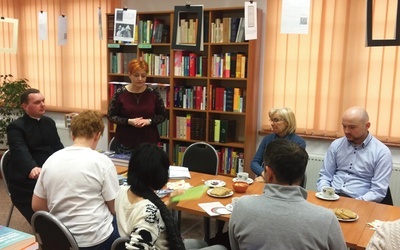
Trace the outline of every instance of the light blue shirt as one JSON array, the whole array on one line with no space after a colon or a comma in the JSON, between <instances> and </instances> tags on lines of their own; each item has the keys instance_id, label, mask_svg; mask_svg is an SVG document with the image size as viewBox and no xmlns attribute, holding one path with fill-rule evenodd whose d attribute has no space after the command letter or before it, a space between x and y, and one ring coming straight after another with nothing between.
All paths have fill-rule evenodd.
<instances>
[{"instance_id":1,"label":"light blue shirt","mask_svg":"<svg viewBox=\"0 0 400 250\"><path fill-rule=\"evenodd\" d=\"M269 143L277 139L285 139L293 142L305 149L306 145L306 144L305 140L296 134L292 133L293 134L289 134L284 137L279 137L277 134L273 133L264 137L260 144L258 149L251 163L251 168L254 173L259 177L264 170L263 163L263 156L265 149Z\"/></svg>"},{"instance_id":2,"label":"light blue shirt","mask_svg":"<svg viewBox=\"0 0 400 250\"><path fill-rule=\"evenodd\" d=\"M336 193L342 193L350 197L362 200L370 201L381 202L385 196L388 188L392 171L392 156L389 148L370 134L369 133L363 143L357 147L348 141L346 137L339 138L332 142L325 156L324 162L319 174L319 179L317 182L317 188L319 192L323 186L331 186L335 188Z\"/></svg>"}]
</instances>

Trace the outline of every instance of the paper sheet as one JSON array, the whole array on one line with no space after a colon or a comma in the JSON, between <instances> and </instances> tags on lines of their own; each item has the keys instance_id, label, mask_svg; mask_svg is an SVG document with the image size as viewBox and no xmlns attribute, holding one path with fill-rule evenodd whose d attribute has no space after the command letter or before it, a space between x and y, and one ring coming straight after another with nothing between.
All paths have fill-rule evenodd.
<instances>
[{"instance_id":1,"label":"paper sheet","mask_svg":"<svg viewBox=\"0 0 400 250\"><path fill-rule=\"evenodd\" d=\"M204 185L200 185L200 186L193 187L186 190L184 194L178 195L171 198L172 203L173 202L176 202L186 200L193 200L198 199L205 193L208 188L208 187Z\"/></svg>"},{"instance_id":2,"label":"paper sheet","mask_svg":"<svg viewBox=\"0 0 400 250\"><path fill-rule=\"evenodd\" d=\"M281 33L286 34L308 34L309 20L310 0L283 0L282 5L281 28Z\"/></svg>"}]
</instances>

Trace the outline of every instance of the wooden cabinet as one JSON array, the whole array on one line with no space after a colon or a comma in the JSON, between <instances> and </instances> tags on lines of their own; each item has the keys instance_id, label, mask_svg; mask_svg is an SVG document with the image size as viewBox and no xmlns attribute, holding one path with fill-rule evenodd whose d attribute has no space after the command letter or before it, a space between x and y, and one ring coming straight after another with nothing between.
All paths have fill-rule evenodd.
<instances>
[{"instance_id":1,"label":"wooden cabinet","mask_svg":"<svg viewBox=\"0 0 400 250\"><path fill-rule=\"evenodd\" d=\"M234 175L240 163L244 162L244 171L251 172L250 163L256 151L258 102L258 64L256 60L256 41L243 41L244 33L238 34L240 30L240 23L244 21L244 7L235 8L204 10L204 51L172 50L174 15L173 11L144 13L138 12L137 18L138 26L155 27L161 23L163 24L161 39L159 34L152 38L158 31L149 29L150 38L145 38L145 32L138 32L137 39L141 42L133 43L115 43L112 39L114 18L114 14L107 14L108 28L109 71L108 76L110 98L117 84L129 81L124 65L132 58L140 57L148 62L151 69L147 78L147 82L159 90L164 99L169 116L169 120L159 126L162 139L160 143L168 153L172 162L176 165L180 165L180 159L186 147L195 141L204 141L214 146L221 156L220 160L221 166L220 173ZM109 138L113 138L114 126L110 124ZM179 24L186 22L190 24L190 17L185 17L189 20L179 20Z\"/></svg>"}]
</instances>

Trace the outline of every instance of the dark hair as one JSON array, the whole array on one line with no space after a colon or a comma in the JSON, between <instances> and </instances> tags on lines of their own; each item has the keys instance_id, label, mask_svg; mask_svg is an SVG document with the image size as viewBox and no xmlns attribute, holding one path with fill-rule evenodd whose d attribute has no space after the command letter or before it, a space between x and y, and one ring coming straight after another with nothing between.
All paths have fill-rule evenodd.
<instances>
[{"instance_id":1,"label":"dark hair","mask_svg":"<svg viewBox=\"0 0 400 250\"><path fill-rule=\"evenodd\" d=\"M24 104L24 103L28 104L29 96L31 94L36 93L40 93L40 91L38 89L30 88L28 89L26 89L22 94L21 92L20 99L20 104Z\"/></svg>"},{"instance_id":2,"label":"dark hair","mask_svg":"<svg viewBox=\"0 0 400 250\"><path fill-rule=\"evenodd\" d=\"M169 245L169 249L185 249L182 238L176 227L176 225L170 212L166 206L159 197L155 194L154 190L160 189L168 182L169 176L169 168L170 162L167 154L155 144L145 143L137 146L132 153L129 163L127 181L130 186L130 190L136 195L149 200L160 210L161 216L166 226L167 238Z\"/></svg>"},{"instance_id":3,"label":"dark hair","mask_svg":"<svg viewBox=\"0 0 400 250\"><path fill-rule=\"evenodd\" d=\"M297 144L291 141L283 139L278 139L268 144L264 152L264 158L263 158L265 166L267 166L271 168L275 175L276 179L279 184L287 184L291 185L294 183L300 183L304 176L304 175L308 161L308 155L306 151L301 147Z\"/></svg>"}]
</instances>

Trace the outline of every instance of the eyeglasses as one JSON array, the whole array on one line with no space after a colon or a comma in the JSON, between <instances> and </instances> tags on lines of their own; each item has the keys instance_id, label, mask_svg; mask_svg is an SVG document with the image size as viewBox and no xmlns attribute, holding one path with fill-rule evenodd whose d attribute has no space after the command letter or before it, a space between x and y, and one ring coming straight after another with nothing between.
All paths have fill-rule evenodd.
<instances>
[{"instance_id":1,"label":"eyeglasses","mask_svg":"<svg viewBox=\"0 0 400 250\"><path fill-rule=\"evenodd\" d=\"M275 118L273 119L269 119L270 123L277 123L284 120L284 119L279 118Z\"/></svg>"}]
</instances>

